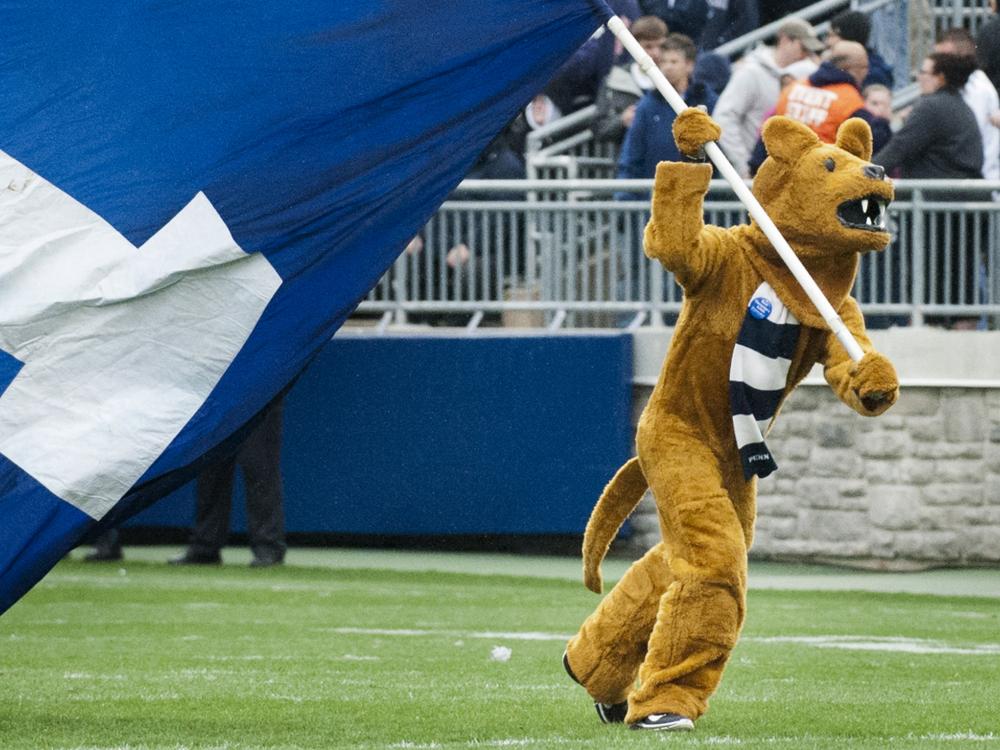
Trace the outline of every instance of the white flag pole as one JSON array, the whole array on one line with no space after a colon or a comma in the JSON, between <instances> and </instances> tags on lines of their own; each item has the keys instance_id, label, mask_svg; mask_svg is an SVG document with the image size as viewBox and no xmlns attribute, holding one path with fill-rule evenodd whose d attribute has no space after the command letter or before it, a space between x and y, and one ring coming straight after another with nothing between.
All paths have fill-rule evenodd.
<instances>
[{"instance_id":1,"label":"white flag pole","mask_svg":"<svg viewBox=\"0 0 1000 750\"><path fill-rule=\"evenodd\" d=\"M752 216L787 266L837 338L854 361L860 361L864 353L842 320L792 249L716 143L710 142L705 145L706 153ZM613 16L606 25L622 43L674 110L679 114L688 106L618 16Z\"/></svg>"}]
</instances>

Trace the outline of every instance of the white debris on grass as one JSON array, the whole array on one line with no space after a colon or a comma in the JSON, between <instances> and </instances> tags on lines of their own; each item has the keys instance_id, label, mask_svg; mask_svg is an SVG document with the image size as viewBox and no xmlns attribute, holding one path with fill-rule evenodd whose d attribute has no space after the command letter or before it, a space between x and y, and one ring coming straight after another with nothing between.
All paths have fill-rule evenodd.
<instances>
[{"instance_id":1,"label":"white debris on grass","mask_svg":"<svg viewBox=\"0 0 1000 750\"><path fill-rule=\"evenodd\" d=\"M510 660L513 651L508 647L499 645L495 645L491 651L491 660L501 662L506 662Z\"/></svg>"}]
</instances>

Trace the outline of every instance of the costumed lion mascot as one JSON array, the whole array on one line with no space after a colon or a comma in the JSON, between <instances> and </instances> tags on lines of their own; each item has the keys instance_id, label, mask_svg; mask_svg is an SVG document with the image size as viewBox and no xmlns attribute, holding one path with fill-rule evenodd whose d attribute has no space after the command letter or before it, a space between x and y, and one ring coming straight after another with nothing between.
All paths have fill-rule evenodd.
<instances>
[{"instance_id":1,"label":"costumed lion mascot","mask_svg":"<svg viewBox=\"0 0 1000 750\"><path fill-rule=\"evenodd\" d=\"M890 243L884 216L894 191L882 168L870 163L873 137L866 122L850 118L839 128L835 144L824 144L806 125L778 116L766 122L762 136L769 155L754 181L752 190L864 351L860 363L851 360L755 222L727 229L703 224L703 200L713 172L709 164L661 162L657 167L650 220L644 232L645 253L673 272L684 290L684 303L663 369L637 427L637 455L620 469L603 492L588 523L583 548L585 586L598 593L603 589L599 566L618 529L649 487L655 498L663 541L634 563L570 641L563 659L568 673L591 695L604 722L625 722L636 729L687 730L706 710L709 696L716 690L745 618L748 553L753 537L757 476L764 477L777 467L763 439L784 398L820 362L829 385L843 402L864 416L880 415L898 399L898 381L892 363L872 349L857 302L850 295L862 252L882 250ZM674 122L674 137L682 154L695 158L721 131L702 110L687 109Z\"/></svg>"}]
</instances>

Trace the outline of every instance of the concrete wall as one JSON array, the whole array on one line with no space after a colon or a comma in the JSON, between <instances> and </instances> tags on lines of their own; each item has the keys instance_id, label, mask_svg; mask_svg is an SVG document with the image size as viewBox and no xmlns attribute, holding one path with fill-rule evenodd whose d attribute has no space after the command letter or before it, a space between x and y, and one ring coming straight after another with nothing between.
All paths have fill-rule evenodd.
<instances>
[{"instance_id":1,"label":"concrete wall","mask_svg":"<svg viewBox=\"0 0 1000 750\"><path fill-rule=\"evenodd\" d=\"M896 329L872 334L877 347L896 362L902 385L900 401L886 414L876 419L860 417L836 399L817 370L788 400L767 440L780 469L759 484L757 536L751 555L756 558L832 561L875 567L900 569L938 565L1000 564L1000 332L949 332L926 329ZM666 332L647 332L636 337L635 417L647 400L669 338ZM634 539L627 545L634 551L660 540L655 508L648 497L633 516Z\"/></svg>"}]
</instances>

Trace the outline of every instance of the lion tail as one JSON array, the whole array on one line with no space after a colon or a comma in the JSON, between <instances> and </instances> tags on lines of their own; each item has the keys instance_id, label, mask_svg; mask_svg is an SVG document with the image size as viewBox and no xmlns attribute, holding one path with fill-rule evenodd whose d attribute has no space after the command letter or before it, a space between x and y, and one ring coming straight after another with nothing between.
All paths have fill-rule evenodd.
<instances>
[{"instance_id":1,"label":"lion tail","mask_svg":"<svg viewBox=\"0 0 1000 750\"><path fill-rule=\"evenodd\" d=\"M596 593L602 593L603 584L600 566L620 528L642 498L648 485L637 458L633 457L621 467L606 486L592 512L585 531L582 554L583 560L583 577L585 586Z\"/></svg>"}]
</instances>

